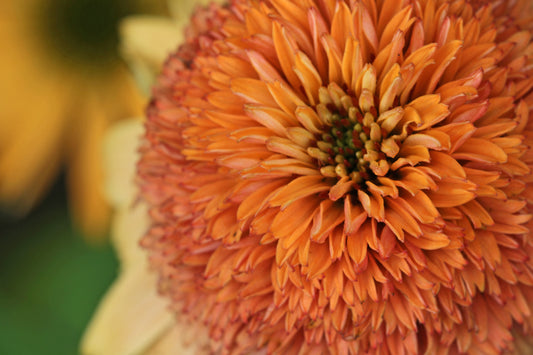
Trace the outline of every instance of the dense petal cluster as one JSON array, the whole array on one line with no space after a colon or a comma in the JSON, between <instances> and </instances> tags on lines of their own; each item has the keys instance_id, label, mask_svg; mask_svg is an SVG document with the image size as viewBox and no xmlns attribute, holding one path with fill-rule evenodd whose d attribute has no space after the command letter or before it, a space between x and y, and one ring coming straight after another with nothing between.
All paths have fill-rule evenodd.
<instances>
[{"instance_id":1,"label":"dense petal cluster","mask_svg":"<svg viewBox=\"0 0 533 355\"><path fill-rule=\"evenodd\" d=\"M148 112L146 139L138 169L143 195L151 205L152 227L142 241L160 275L160 292L172 299L172 306L207 324L216 350L239 354L256 350L286 354L500 354L514 351L513 338L519 337L521 350L532 327L533 272L531 224L533 122L528 121L533 103L533 11L530 1L406 0L332 0L266 1L236 0L226 7L213 5L196 13L188 30L186 43L166 61Z\"/></svg>"}]
</instances>

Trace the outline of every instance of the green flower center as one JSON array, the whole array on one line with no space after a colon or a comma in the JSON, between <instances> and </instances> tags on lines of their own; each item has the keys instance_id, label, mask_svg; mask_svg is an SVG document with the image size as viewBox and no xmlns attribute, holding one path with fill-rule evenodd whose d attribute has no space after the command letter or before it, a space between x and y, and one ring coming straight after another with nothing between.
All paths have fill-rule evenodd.
<instances>
[{"instance_id":1,"label":"green flower center","mask_svg":"<svg viewBox=\"0 0 533 355\"><path fill-rule=\"evenodd\" d=\"M356 189L364 187L366 181L371 181L380 176L384 176L388 173L390 166L390 159L382 148L382 143L389 133L384 130L378 123L380 114L374 105L374 100L371 94L366 92L358 99L345 93L339 87L331 86L320 89L320 103L315 107L318 114L326 124L316 142L316 146L308 148L308 154L316 159L322 175L329 177L342 179L348 176L355 184Z\"/></svg>"},{"instance_id":2,"label":"green flower center","mask_svg":"<svg viewBox=\"0 0 533 355\"><path fill-rule=\"evenodd\" d=\"M375 148L379 150L379 142L370 139L371 127L365 121L374 122L373 116L365 118L360 111L353 107L348 114L342 115L338 113L332 114L330 132L322 134L322 140L317 142L317 147L323 152L327 154L327 165L323 167L323 172L329 170L331 174L334 170L336 176L342 177L349 175L355 182L359 182L363 179L368 179L368 175L367 170L368 162L364 160L364 156L371 148Z\"/></svg>"}]
</instances>

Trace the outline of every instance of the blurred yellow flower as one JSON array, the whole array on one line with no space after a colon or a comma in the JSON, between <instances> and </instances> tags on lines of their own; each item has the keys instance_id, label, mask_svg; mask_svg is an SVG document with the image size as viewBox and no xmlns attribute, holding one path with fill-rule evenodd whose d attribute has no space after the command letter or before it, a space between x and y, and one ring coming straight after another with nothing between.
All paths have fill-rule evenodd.
<instances>
[{"instance_id":1,"label":"blurred yellow flower","mask_svg":"<svg viewBox=\"0 0 533 355\"><path fill-rule=\"evenodd\" d=\"M88 236L103 236L107 230L109 210L101 192L103 179L100 158L101 139L106 128L111 122L127 117L137 116L142 112L144 101L117 53L118 34L116 29L118 21L125 15L141 9L141 1L102 0L0 1L0 44L2 48L0 64L0 208L6 213L22 217L40 200L64 164L66 170L71 209L76 222ZM151 8L161 2L153 1Z\"/></svg>"}]
</instances>

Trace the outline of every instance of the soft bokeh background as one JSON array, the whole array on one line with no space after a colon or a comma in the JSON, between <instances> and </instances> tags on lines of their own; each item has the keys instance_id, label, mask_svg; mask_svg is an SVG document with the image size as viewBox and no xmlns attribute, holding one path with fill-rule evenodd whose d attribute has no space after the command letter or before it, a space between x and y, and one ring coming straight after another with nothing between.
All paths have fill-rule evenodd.
<instances>
[{"instance_id":1,"label":"soft bokeh background","mask_svg":"<svg viewBox=\"0 0 533 355\"><path fill-rule=\"evenodd\" d=\"M67 208L64 179L60 179L49 193L47 198L27 217L18 221L3 215L0 219L0 354L28 355L41 354L77 354L80 337L99 299L116 276L118 263L110 245L91 246L87 244L82 235L72 224Z\"/></svg>"},{"instance_id":2,"label":"soft bokeh background","mask_svg":"<svg viewBox=\"0 0 533 355\"><path fill-rule=\"evenodd\" d=\"M0 354L78 354L80 338L99 300L117 275L119 266L106 231L109 216L100 202L92 199L100 188L100 174L93 169L100 163L100 136L115 121L123 118L118 107L121 102L128 102L127 90L115 95L115 89L128 85L117 72L129 73L120 56L118 48L118 26L121 19L130 14L167 14L166 1L156 0L0 0L0 45L6 50L0 58L0 114ZM65 83L61 102L48 100L60 82ZM101 117L101 122L95 125L93 117ZM61 111L61 117L57 117L51 110ZM106 87L108 79L114 83Z\"/></svg>"}]
</instances>

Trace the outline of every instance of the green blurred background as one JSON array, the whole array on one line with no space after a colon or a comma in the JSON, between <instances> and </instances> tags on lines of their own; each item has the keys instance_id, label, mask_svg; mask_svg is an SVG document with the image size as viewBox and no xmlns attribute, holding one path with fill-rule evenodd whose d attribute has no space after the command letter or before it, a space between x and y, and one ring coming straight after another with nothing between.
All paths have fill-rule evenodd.
<instances>
[{"instance_id":1,"label":"green blurred background","mask_svg":"<svg viewBox=\"0 0 533 355\"><path fill-rule=\"evenodd\" d=\"M16 145L18 137L26 130L38 130L38 137L51 134L46 114L28 118L26 108L34 105L31 94L39 98L40 92L31 88L23 92L13 89L15 83L38 82L35 73L48 73L52 68L63 76L48 78L51 82L69 79L68 86L92 90L76 92L81 97L73 97L63 103L61 134L49 141L51 156L39 162L44 167L52 166L52 158L58 156L63 173L54 183L51 190L33 195L27 191L45 179L45 187L55 176L56 171L48 176L38 169L35 178L18 197L15 193L4 201L0 200L0 355L77 354L81 336L100 300L117 275L119 265L108 238L83 234L74 222L76 196L67 196L66 172L80 158L68 159L88 134L83 115L70 109L88 110L92 101L84 106L85 93L107 98L108 89L120 69L127 75L126 66L120 59L118 26L125 16L135 14L169 15L165 0L0 0L0 42L5 50L0 59L7 58L6 64L0 66L0 92L7 93L14 92L15 101L0 97L0 140L0 164L5 155L30 147L29 154L36 154L35 140L28 145ZM32 176L32 170L17 162L32 161L23 154L9 161L14 167L0 172L0 191L7 192L5 181L24 181L24 172ZM105 125L131 116L119 116L120 109L114 101L105 116ZM28 215L17 210L17 204L29 197L31 209ZM92 157L83 156L82 164L94 164ZM101 154L101 148L96 145L91 154ZM93 181L92 191L97 191L101 187ZM23 105L11 107L21 97ZM14 67L21 61L26 63L19 68ZM41 201L35 206L31 206L34 200ZM10 150L12 144L16 149Z\"/></svg>"},{"instance_id":2,"label":"green blurred background","mask_svg":"<svg viewBox=\"0 0 533 355\"><path fill-rule=\"evenodd\" d=\"M68 214L64 180L60 179L45 200L24 220L16 221L5 216L0 216L0 354L8 355L63 354L78 354L78 344L83 331L101 297L117 275L118 262L110 245L90 246L73 226Z\"/></svg>"},{"instance_id":3,"label":"green blurred background","mask_svg":"<svg viewBox=\"0 0 533 355\"><path fill-rule=\"evenodd\" d=\"M137 92L133 78L121 56L119 28L122 20L129 15L170 16L166 0L0 0L0 42L4 51L0 57L0 355L45 355L78 354L81 337L101 298L117 276L119 264L108 237L99 235L102 230L106 230L108 210L105 202L87 198L101 192L100 168L104 134L101 127L112 127L115 122L142 114L140 102L147 99ZM43 105L34 110L27 110L42 100ZM68 95L59 90L57 83L61 84ZM54 94L43 96L44 91Z\"/></svg>"}]
</instances>

